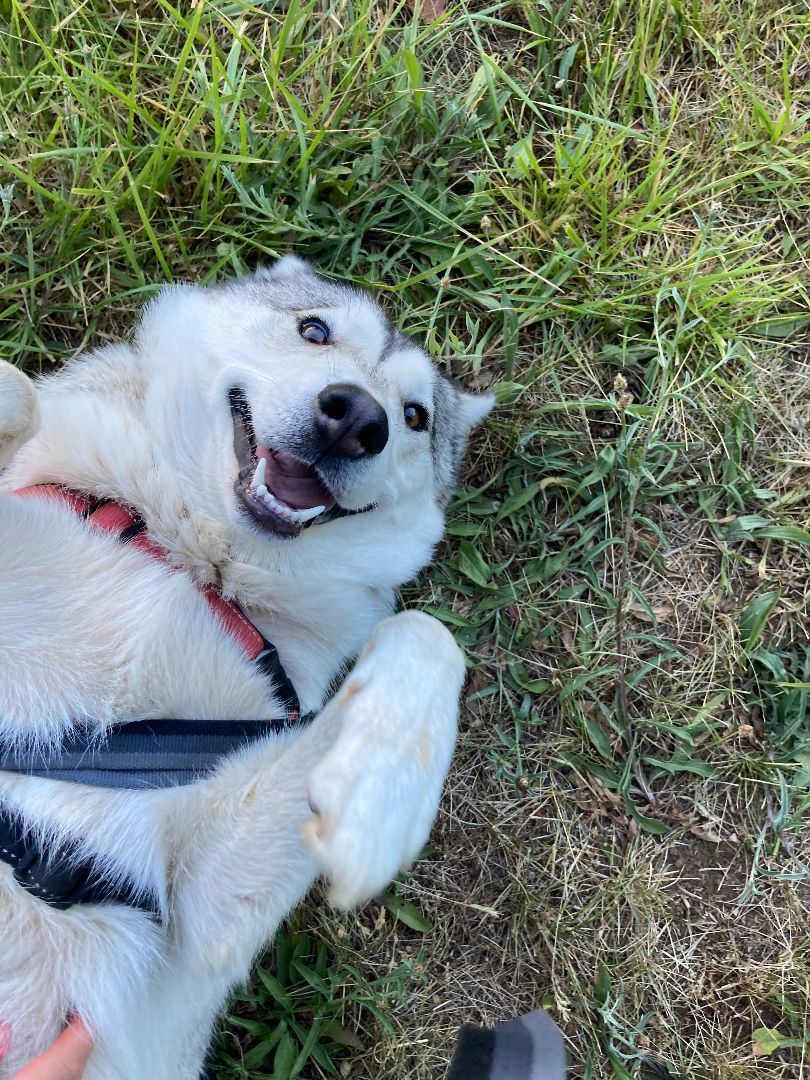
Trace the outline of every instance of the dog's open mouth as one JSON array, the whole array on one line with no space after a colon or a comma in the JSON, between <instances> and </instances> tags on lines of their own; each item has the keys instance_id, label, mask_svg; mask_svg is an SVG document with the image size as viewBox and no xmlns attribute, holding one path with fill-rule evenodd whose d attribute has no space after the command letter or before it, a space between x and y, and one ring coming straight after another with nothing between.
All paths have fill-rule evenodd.
<instances>
[{"instance_id":1,"label":"dog's open mouth","mask_svg":"<svg viewBox=\"0 0 810 1080\"><path fill-rule=\"evenodd\" d=\"M234 448L239 468L235 489L237 496L256 523L267 531L288 536L298 536L302 530L335 507L337 502L313 467L288 454L256 442L249 404L243 390L233 387L228 393L234 428Z\"/></svg>"}]
</instances>

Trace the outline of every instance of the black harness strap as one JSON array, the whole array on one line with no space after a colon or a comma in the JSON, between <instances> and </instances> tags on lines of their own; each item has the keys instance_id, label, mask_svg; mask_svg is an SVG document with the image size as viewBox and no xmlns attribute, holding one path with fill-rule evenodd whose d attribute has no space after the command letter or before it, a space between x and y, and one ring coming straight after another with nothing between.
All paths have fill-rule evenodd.
<instances>
[{"instance_id":1,"label":"black harness strap","mask_svg":"<svg viewBox=\"0 0 810 1080\"><path fill-rule=\"evenodd\" d=\"M264 647L254 661L273 689L275 695L284 709L286 716L285 720L272 722L280 725L279 730L296 725L303 720L313 719L311 713L302 718L300 702L296 691L281 661L276 647L264 638Z\"/></svg>"},{"instance_id":2,"label":"black harness strap","mask_svg":"<svg viewBox=\"0 0 810 1080\"><path fill-rule=\"evenodd\" d=\"M138 891L129 882L116 883L99 875L92 861L80 855L77 844L44 847L35 842L21 815L6 807L0 806L0 857L12 867L16 881L31 894L54 908L64 910L77 903L122 903L144 911L157 921L161 917L157 899L152 893Z\"/></svg>"},{"instance_id":3,"label":"black harness strap","mask_svg":"<svg viewBox=\"0 0 810 1080\"><path fill-rule=\"evenodd\" d=\"M224 756L246 745L306 722L309 717L282 720L236 721L206 721L171 719L139 721L119 725L101 739L79 731L63 741L59 747L34 753L0 748L0 769L53 779L107 787L145 790L192 784L213 772ZM0 860L12 866L17 882L34 896L61 911L77 903L125 903L159 919L158 903L151 894L141 894L126 882L115 884L99 875L94 863L72 845L55 848L41 845L18 813L0 805Z\"/></svg>"},{"instance_id":4,"label":"black harness strap","mask_svg":"<svg viewBox=\"0 0 810 1080\"><path fill-rule=\"evenodd\" d=\"M113 788L142 789L157 789L191 784L211 774L228 754L267 736L281 733L307 720L298 720L208 721L173 719L147 720L119 724L102 738L82 731L69 735L59 746L37 751L0 748L0 769L33 776Z\"/></svg>"}]
</instances>

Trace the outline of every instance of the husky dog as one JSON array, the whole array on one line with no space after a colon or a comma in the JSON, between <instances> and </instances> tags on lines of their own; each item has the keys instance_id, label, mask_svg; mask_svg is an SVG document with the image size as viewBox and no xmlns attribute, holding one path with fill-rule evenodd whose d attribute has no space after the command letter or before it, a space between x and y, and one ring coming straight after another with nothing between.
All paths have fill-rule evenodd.
<instances>
[{"instance_id":1,"label":"husky dog","mask_svg":"<svg viewBox=\"0 0 810 1080\"><path fill-rule=\"evenodd\" d=\"M217 1018L232 987L246 979L252 960L320 873L331 881L331 901L343 909L368 899L417 856L428 835L454 745L463 660L448 631L425 613L394 614L397 588L427 563L438 540L469 430L491 408L491 397L465 393L437 373L422 350L395 329L368 294L320 277L304 261L288 255L270 269L218 287L169 286L147 307L132 344L106 345L36 383L0 362L0 465L5 465L0 498L0 745L24 752L57 747L78 730L102 735L116 724L169 717L237 721L281 717L278 687L250 662L208 603L207 591L234 602L277 652L310 722L267 735L228 755L195 784L132 791L0 771L0 810L16 814L40 846L69 845L103 877L156 897L157 917L132 903L76 903L61 910L24 887L6 861L0 861L0 1017L13 1028L12 1048L0 1067L4 1079L49 1045L70 1013L82 1015L96 1039L87 1080L190 1080L199 1076ZM128 507L139 515L160 558L89 525L62 500L16 494L24 486L49 484ZM346 677L328 704L329 689Z\"/></svg>"}]
</instances>

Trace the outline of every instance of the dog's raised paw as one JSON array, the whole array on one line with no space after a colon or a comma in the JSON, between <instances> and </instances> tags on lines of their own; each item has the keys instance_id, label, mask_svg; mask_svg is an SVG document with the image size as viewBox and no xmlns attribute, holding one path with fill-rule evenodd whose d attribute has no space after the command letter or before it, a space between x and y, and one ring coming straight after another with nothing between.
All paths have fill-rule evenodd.
<instances>
[{"instance_id":1,"label":"dog's raised paw","mask_svg":"<svg viewBox=\"0 0 810 1080\"><path fill-rule=\"evenodd\" d=\"M437 808L455 739L458 696L463 676L463 663L449 634L426 616L407 614L385 621L376 631L373 648L366 652L330 707L341 711L342 728L336 742L311 774L307 793L313 816L303 825L303 838L331 883L330 902L341 909L357 905L381 891L400 870L414 862L427 839Z\"/></svg>"},{"instance_id":2,"label":"dog's raised paw","mask_svg":"<svg viewBox=\"0 0 810 1080\"><path fill-rule=\"evenodd\" d=\"M329 902L342 909L358 905L382 890L397 873L416 858L425 841L436 810L441 780L431 784L416 762L403 758L390 748L368 746L356 756L343 754L346 748L340 745L318 765L311 777L308 795L313 814L303 826L303 837L331 883Z\"/></svg>"}]
</instances>

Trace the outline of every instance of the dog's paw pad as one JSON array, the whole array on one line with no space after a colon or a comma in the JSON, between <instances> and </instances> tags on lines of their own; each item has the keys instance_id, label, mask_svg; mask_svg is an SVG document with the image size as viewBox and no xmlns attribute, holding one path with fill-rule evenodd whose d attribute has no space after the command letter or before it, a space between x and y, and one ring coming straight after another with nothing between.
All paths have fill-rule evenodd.
<instances>
[{"instance_id":1,"label":"dog's paw pad","mask_svg":"<svg viewBox=\"0 0 810 1080\"><path fill-rule=\"evenodd\" d=\"M330 815L323 815L316 812L303 824L302 831L304 840L308 847L315 852L326 842L335 825L334 818Z\"/></svg>"}]
</instances>

